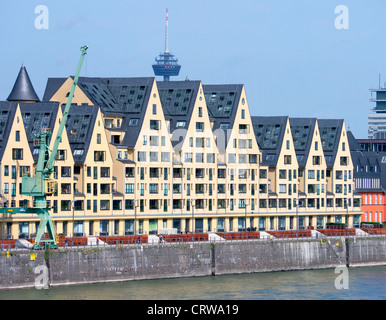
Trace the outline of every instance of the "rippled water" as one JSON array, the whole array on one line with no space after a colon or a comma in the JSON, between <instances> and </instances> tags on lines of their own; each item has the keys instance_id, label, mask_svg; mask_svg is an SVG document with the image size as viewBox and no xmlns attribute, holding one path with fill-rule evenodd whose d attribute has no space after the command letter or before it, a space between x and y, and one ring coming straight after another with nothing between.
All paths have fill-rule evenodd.
<instances>
[{"instance_id":1,"label":"rippled water","mask_svg":"<svg viewBox=\"0 0 386 320\"><path fill-rule=\"evenodd\" d=\"M65 299L84 300L208 300L263 300L267 299L294 300L320 300L361 299L386 300L386 266L376 266L378 267L349 268L349 288L340 290L335 288L335 279L340 275L333 269L249 274L175 279L147 280L61 287L53 287L47 290L29 289L5 291L0 291L0 300L10 299L59 300Z\"/></svg>"}]
</instances>

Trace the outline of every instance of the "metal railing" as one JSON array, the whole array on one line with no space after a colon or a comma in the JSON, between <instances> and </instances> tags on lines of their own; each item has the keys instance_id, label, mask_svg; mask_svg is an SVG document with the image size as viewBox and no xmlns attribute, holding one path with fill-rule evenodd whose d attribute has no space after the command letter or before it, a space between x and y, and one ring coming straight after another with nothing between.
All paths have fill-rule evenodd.
<instances>
[{"instance_id":1,"label":"metal railing","mask_svg":"<svg viewBox=\"0 0 386 320\"><path fill-rule=\"evenodd\" d=\"M280 231L276 231L276 238L270 231L264 232L227 232L196 234L193 235L193 240L191 233L175 235L159 235L138 234L135 239L134 236L92 236L76 237L81 234L75 234L76 238L68 237L58 237L59 250L64 249L78 249L76 248L90 249L117 248L131 246L159 246L192 245L195 243L223 243L242 242L246 241L251 242L274 242L291 241L314 240L323 240L332 241L335 239L341 239L345 238L354 239L368 238L386 240L386 233L380 234L369 233L359 229L355 229L355 233L351 232L347 233L345 229L338 232L332 232L336 230L329 230L328 234L323 233L324 230L309 233L309 236L301 233L304 230L299 230L297 234L295 229L291 231L295 233L285 233ZM31 248L22 248L17 245L17 239L9 239L15 241L15 244L6 243L4 246L0 239L0 250L31 250ZM32 248L32 238L26 237L20 239L30 242Z\"/></svg>"}]
</instances>

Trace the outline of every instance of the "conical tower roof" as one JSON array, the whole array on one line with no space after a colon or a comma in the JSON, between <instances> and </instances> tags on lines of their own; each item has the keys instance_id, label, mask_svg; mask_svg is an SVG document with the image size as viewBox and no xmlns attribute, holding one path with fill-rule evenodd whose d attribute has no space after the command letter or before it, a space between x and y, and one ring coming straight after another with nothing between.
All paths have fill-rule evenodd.
<instances>
[{"instance_id":1,"label":"conical tower roof","mask_svg":"<svg viewBox=\"0 0 386 320\"><path fill-rule=\"evenodd\" d=\"M24 65L22 65L22 66L19 73L13 88L7 100L10 101L31 101L36 102L40 101L40 100L35 91L32 84L26 69Z\"/></svg>"}]
</instances>

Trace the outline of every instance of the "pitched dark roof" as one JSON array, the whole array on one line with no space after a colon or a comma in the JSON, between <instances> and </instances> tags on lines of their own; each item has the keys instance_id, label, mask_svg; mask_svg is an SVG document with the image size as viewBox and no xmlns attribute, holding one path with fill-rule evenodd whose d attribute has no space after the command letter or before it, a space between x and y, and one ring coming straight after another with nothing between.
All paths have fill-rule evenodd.
<instances>
[{"instance_id":1,"label":"pitched dark roof","mask_svg":"<svg viewBox=\"0 0 386 320\"><path fill-rule=\"evenodd\" d=\"M96 121L97 116L99 108L98 106L82 105L80 106L76 105L72 105L70 108L69 114L67 119L66 128L69 141L74 159L75 163L80 164L84 163L91 141L92 135ZM63 113L65 108L63 104L62 109Z\"/></svg>"},{"instance_id":2,"label":"pitched dark roof","mask_svg":"<svg viewBox=\"0 0 386 320\"><path fill-rule=\"evenodd\" d=\"M9 101L35 101L35 102L39 101L39 98L36 93L33 87L33 86L26 69L24 65L23 65L20 70L18 76L16 80L13 88L8 98L6 99Z\"/></svg>"},{"instance_id":3,"label":"pitched dark roof","mask_svg":"<svg viewBox=\"0 0 386 320\"><path fill-rule=\"evenodd\" d=\"M339 146L340 137L343 127L344 120L340 119L318 119L319 131L326 162L328 168L332 168L334 164L336 156Z\"/></svg>"},{"instance_id":4,"label":"pitched dark roof","mask_svg":"<svg viewBox=\"0 0 386 320\"><path fill-rule=\"evenodd\" d=\"M351 151L351 156L353 163L354 168L353 171L353 176L355 183L356 191L363 192L381 192L386 190L386 153L367 152L357 151Z\"/></svg>"},{"instance_id":5,"label":"pitched dark roof","mask_svg":"<svg viewBox=\"0 0 386 320\"><path fill-rule=\"evenodd\" d=\"M125 136L120 145L127 147L134 147L137 141L149 100L155 77L131 78L99 78L79 77L78 86L95 105L101 108L102 113L106 115L114 115L123 117L121 128L126 131ZM49 78L47 84L44 96L44 100L50 100L67 79L68 78Z\"/></svg>"},{"instance_id":6,"label":"pitched dark roof","mask_svg":"<svg viewBox=\"0 0 386 320\"><path fill-rule=\"evenodd\" d=\"M363 148L361 147L351 131L347 131L347 136L350 148L350 151L363 151Z\"/></svg>"},{"instance_id":7,"label":"pitched dark roof","mask_svg":"<svg viewBox=\"0 0 386 320\"><path fill-rule=\"evenodd\" d=\"M288 118L287 116L267 117L253 116L252 119L253 129L255 134L256 140L262 153L262 160L261 164L269 166L276 166L281 149L284 137L285 131L286 126Z\"/></svg>"},{"instance_id":8,"label":"pitched dark roof","mask_svg":"<svg viewBox=\"0 0 386 320\"><path fill-rule=\"evenodd\" d=\"M306 164L310 150L316 123L316 118L290 118L290 123L292 136L294 144L296 154L298 162L300 168L304 168Z\"/></svg>"},{"instance_id":9,"label":"pitched dark roof","mask_svg":"<svg viewBox=\"0 0 386 320\"><path fill-rule=\"evenodd\" d=\"M241 96L243 85L241 84L225 84L221 85L204 85L203 87L206 103L209 113L211 119L215 121L212 130L217 137L217 146L219 150L225 150L228 144L231 132L233 128L234 122ZM225 142L221 144L221 139L225 138Z\"/></svg>"},{"instance_id":10,"label":"pitched dark roof","mask_svg":"<svg viewBox=\"0 0 386 320\"><path fill-rule=\"evenodd\" d=\"M157 85L162 106L165 118L170 120L170 131L172 134L171 140L173 147L174 147L183 141L187 132L194 106L198 93L201 81L159 81Z\"/></svg>"},{"instance_id":11,"label":"pitched dark roof","mask_svg":"<svg viewBox=\"0 0 386 320\"><path fill-rule=\"evenodd\" d=\"M18 103L14 102L0 101L0 159L2 159L4 152L6 146L9 140L10 131L13 123Z\"/></svg>"},{"instance_id":12,"label":"pitched dark roof","mask_svg":"<svg viewBox=\"0 0 386 320\"><path fill-rule=\"evenodd\" d=\"M56 118L59 106L59 103L55 102L38 102L33 104L29 103L20 103L20 107L22 115L24 126L33 157L36 162L38 159L40 147L34 148L33 143L36 138L36 135L40 133L42 128L50 128L52 133L54 127Z\"/></svg>"}]
</instances>

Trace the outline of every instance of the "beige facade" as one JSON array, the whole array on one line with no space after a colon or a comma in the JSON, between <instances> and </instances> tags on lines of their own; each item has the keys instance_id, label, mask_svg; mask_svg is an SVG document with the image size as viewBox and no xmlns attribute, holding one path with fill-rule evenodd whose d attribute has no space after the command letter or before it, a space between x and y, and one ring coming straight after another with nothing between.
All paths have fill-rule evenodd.
<instances>
[{"instance_id":1,"label":"beige facade","mask_svg":"<svg viewBox=\"0 0 386 320\"><path fill-rule=\"evenodd\" d=\"M142 106L135 111L118 112L106 109L96 102L97 98L84 88L93 87L87 83L76 88L73 104L78 104L69 115L85 121L88 112L93 114L82 146L76 143L80 131L68 127L59 146L60 154L55 164L58 182L58 193L49 198L52 208L52 216L58 233L93 235L119 235L176 232L240 231L247 229L254 230L286 230L311 227L325 227L326 222L345 221L345 215L349 213L349 224L354 223L354 217L361 214L359 205L354 206L353 169L344 121L337 139L338 149L334 152L332 166L327 163L318 121L309 136L311 146L305 155L304 167L299 166L290 119L286 117L281 126L281 135L278 146L268 152L258 142L254 128L256 124L251 116L244 86L238 88L231 113L227 118L215 115L209 104L208 94L215 96L214 88L196 84L191 94L191 103L180 121L165 105L166 92L180 90L187 93L191 89L187 83L158 84L154 79L146 85L137 85L138 80L127 79L120 85L116 100L126 99L123 87L143 89ZM6 183L10 194L20 181L12 178L12 168L29 167L32 175L34 162L24 129L19 107L15 114L7 145L1 160L1 178L2 194L7 200ZM6 233L16 238L22 233L35 233L38 220L36 216L6 216ZM73 80L68 77L49 100L65 104ZM9 199L15 207L25 198L16 190L16 196ZM52 130L54 137L63 113L60 107ZM23 159L12 159L13 148L23 149ZM275 153L274 165L265 161L271 153ZM20 131L20 141L12 141L16 131ZM348 204L348 210L343 206L346 200ZM224 89L219 85L217 94ZM8 166L8 176L4 175Z\"/></svg>"}]
</instances>

